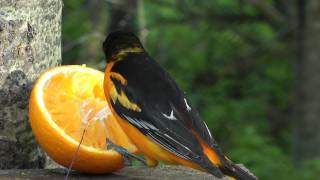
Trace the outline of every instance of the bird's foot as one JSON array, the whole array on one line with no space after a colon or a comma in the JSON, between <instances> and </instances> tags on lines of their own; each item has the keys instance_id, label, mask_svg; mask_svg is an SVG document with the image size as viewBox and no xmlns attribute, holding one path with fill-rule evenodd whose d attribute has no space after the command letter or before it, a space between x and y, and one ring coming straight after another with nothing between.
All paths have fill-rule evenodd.
<instances>
[{"instance_id":1,"label":"bird's foot","mask_svg":"<svg viewBox=\"0 0 320 180\"><path fill-rule=\"evenodd\" d=\"M115 144L109 139L105 140L107 141L107 149L109 150L113 150L117 152L122 155L124 162L125 165L127 166L131 166L131 159L132 159L136 160L140 162L144 165L147 166L147 163L145 159L129 152L124 148Z\"/></svg>"}]
</instances>

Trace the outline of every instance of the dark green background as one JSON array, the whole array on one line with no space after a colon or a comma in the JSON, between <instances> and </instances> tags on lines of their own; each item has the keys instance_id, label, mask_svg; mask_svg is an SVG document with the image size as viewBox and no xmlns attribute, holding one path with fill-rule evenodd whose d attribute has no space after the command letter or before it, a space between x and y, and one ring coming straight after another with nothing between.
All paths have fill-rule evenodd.
<instances>
[{"instance_id":1,"label":"dark green background","mask_svg":"<svg viewBox=\"0 0 320 180\"><path fill-rule=\"evenodd\" d=\"M320 161L315 159L307 160L301 162L295 166L293 151L293 130L295 91L295 63L297 56L296 42L297 24L297 9L295 1L265 1L264 6L271 7L271 16L262 8L244 0L216 0L200 1L194 0L184 1L178 0L174 1L168 0L144 1L140 0L130 1L92 0L65 0L64 4L63 29L63 64L83 64L103 70L105 65L101 44L108 33L113 29L129 28L136 32L143 40L146 49L176 80L179 84L190 96L194 105L199 111L202 117L207 123L225 153L234 161L243 163L256 175L262 179L294 180L307 179L318 179L320 172ZM273 8L282 14L272 12Z\"/></svg>"}]
</instances>

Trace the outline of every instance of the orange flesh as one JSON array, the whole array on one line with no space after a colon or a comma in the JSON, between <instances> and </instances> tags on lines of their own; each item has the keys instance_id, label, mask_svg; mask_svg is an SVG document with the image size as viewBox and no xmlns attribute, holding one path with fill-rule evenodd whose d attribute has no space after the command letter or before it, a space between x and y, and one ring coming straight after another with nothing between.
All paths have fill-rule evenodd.
<instances>
[{"instance_id":1,"label":"orange flesh","mask_svg":"<svg viewBox=\"0 0 320 180\"><path fill-rule=\"evenodd\" d=\"M72 157L76 151L78 145L84 130L86 131L75 162L73 168L84 172L95 173L99 173L112 172L123 167L122 158L118 153L106 149L106 139L108 138L115 143L126 148L132 152L136 152L136 148L131 142L112 115L104 95L103 88L103 73L89 68L78 66L62 66L50 70L39 78L32 92L29 104L29 113L31 126L36 138L41 146L47 153L50 157L60 164L66 167L70 164Z\"/></svg>"},{"instance_id":2,"label":"orange flesh","mask_svg":"<svg viewBox=\"0 0 320 180\"><path fill-rule=\"evenodd\" d=\"M88 86L77 87L77 81L88 81L90 79L75 73L70 73L66 74L60 74L53 77L50 82L47 83L44 89L44 100L46 107L57 125L67 134L77 141L79 142L84 129L87 128L82 144L97 148L106 149L106 143L107 133L105 125L107 121L108 112L103 112L107 104L104 98L99 91L93 91L100 88L98 82L88 82ZM89 85L89 83L97 83L95 86ZM100 110L100 117L96 117ZM71 83L75 86L70 86Z\"/></svg>"},{"instance_id":3,"label":"orange flesh","mask_svg":"<svg viewBox=\"0 0 320 180\"><path fill-rule=\"evenodd\" d=\"M59 74L55 76L48 82L46 84L43 90L45 94L43 98L47 109L55 123L67 134L75 140L79 142L85 128L86 128L86 132L82 144L88 146L105 150L106 148L106 140L109 136L116 141L121 140L109 132L120 127L113 123L111 117L111 113L109 110L108 105L103 92L102 84L103 80L94 76L91 77L86 74L82 74L74 72L68 72L63 74ZM125 146L130 146L130 141L119 143ZM112 123L111 127L109 123Z\"/></svg>"}]
</instances>

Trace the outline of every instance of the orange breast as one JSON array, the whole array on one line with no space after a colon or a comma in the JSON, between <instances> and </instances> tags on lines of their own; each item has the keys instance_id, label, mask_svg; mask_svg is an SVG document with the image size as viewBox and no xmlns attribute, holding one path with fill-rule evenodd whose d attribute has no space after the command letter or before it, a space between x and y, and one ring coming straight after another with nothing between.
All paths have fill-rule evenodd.
<instances>
[{"instance_id":1,"label":"orange breast","mask_svg":"<svg viewBox=\"0 0 320 180\"><path fill-rule=\"evenodd\" d=\"M104 87L105 94L109 104L110 109L116 119L122 128L129 138L138 148L140 152L141 153L146 156L158 161L161 161L168 164L178 164L186 166L203 171L206 171L203 169L198 165L189 161L179 157L163 148L158 144L153 141L153 140L146 136L142 133L135 127L130 124L129 122L124 119L123 119L117 114L112 106L111 101L110 90L115 89L114 85L110 79L110 72L114 63L109 63L107 67L105 72Z\"/></svg>"}]
</instances>

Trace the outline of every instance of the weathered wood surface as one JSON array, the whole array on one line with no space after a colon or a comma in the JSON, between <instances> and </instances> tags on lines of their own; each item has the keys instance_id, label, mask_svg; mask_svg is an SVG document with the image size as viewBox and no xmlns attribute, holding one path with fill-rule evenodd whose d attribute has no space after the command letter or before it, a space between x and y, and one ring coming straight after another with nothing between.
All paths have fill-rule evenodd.
<instances>
[{"instance_id":1,"label":"weathered wood surface","mask_svg":"<svg viewBox=\"0 0 320 180\"><path fill-rule=\"evenodd\" d=\"M197 171L183 167L179 166L161 166L163 167L152 168L154 169L143 167L128 167L115 173L99 175L83 174L75 172L72 172L69 179L72 180L87 180L91 179L96 180L158 180L175 180L179 179L188 180L219 180L213 176L209 174ZM0 170L0 180L9 180L13 179L18 180L27 179L38 180L59 180L64 179L65 175L66 169L31 169L27 170Z\"/></svg>"},{"instance_id":2,"label":"weathered wood surface","mask_svg":"<svg viewBox=\"0 0 320 180\"><path fill-rule=\"evenodd\" d=\"M30 168L43 166L44 161L44 157L38 149L30 129L28 121L28 102L29 96L33 83L40 73L50 67L57 66L61 61L61 22L62 0L0 0L0 169L11 168Z\"/></svg>"}]
</instances>

